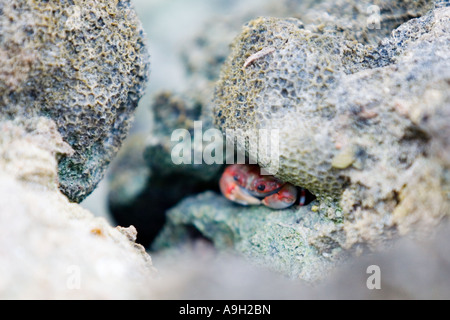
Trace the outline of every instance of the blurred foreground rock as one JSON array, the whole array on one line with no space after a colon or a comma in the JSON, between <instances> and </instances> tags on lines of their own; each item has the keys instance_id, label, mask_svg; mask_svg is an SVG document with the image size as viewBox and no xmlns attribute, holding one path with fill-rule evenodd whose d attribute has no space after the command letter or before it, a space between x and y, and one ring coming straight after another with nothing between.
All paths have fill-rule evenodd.
<instances>
[{"instance_id":1,"label":"blurred foreground rock","mask_svg":"<svg viewBox=\"0 0 450 320\"><path fill-rule=\"evenodd\" d=\"M335 269L328 272L320 283L310 285L300 280L295 281L268 271L266 267L249 264L247 260L224 250L219 255L211 247L200 241L193 246L186 246L153 256L161 276L154 285L160 284L158 294L164 299L251 299L295 300L300 299L352 299L356 300L375 299L450 299L450 283L449 238L450 230L448 221L437 229L435 234L426 240L418 241L405 237L394 243L390 248L377 253L350 259ZM374 269L378 270L379 280L373 280ZM367 284L379 284L379 289L370 289Z\"/></svg>"},{"instance_id":2,"label":"blurred foreground rock","mask_svg":"<svg viewBox=\"0 0 450 320\"><path fill-rule=\"evenodd\" d=\"M0 274L0 298L5 299L136 299L149 297L148 285L154 274L151 260L142 246L135 243L136 233L135 227L123 228L113 228L102 218L95 218L90 212L71 202L59 191L57 164L58 157L73 154L72 148L63 141L54 122L43 117L30 120L0 121Z\"/></svg>"}]
</instances>

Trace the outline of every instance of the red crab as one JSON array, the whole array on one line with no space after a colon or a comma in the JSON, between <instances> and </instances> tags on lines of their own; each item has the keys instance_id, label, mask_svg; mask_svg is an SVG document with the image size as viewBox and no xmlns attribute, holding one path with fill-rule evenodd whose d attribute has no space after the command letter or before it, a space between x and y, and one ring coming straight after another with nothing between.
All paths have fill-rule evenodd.
<instances>
[{"instance_id":1,"label":"red crab","mask_svg":"<svg viewBox=\"0 0 450 320\"><path fill-rule=\"evenodd\" d=\"M242 164L234 164L227 167L222 175L219 183L222 194L228 199L243 205L258 205L262 204L273 209L282 209L292 206L297 200L299 191L296 187L289 183L281 181L273 176L260 174L260 168L258 165ZM299 205L304 205L306 195L304 189L300 189L300 196Z\"/></svg>"}]
</instances>

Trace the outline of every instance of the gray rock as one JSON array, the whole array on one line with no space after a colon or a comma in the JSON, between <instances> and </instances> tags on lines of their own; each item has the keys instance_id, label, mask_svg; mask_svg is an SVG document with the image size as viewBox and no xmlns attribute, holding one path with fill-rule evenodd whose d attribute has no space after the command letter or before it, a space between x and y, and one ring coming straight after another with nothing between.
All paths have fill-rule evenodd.
<instances>
[{"instance_id":1,"label":"gray rock","mask_svg":"<svg viewBox=\"0 0 450 320\"><path fill-rule=\"evenodd\" d=\"M25 0L0 1L0 56L0 118L9 119L21 116L29 117L44 116L54 120L63 138L76 151L70 156L62 157L59 161L59 170L61 189L72 201L80 202L92 191L103 176L108 164L115 155L127 133L134 110L144 90L149 68L148 55L144 40L143 30L130 2L125 0L112 3L93 1L68 1L37 3Z\"/></svg>"},{"instance_id":2,"label":"gray rock","mask_svg":"<svg viewBox=\"0 0 450 320\"><path fill-rule=\"evenodd\" d=\"M222 196L211 192L207 192L194 197L185 199L167 213L168 222L154 243L153 249L160 250L179 246L191 240L196 234L210 240L218 251L227 251L236 252L252 263L257 264L286 275L292 278L299 278L310 281L319 279L335 266L336 262L343 258L347 255L337 244L340 238L329 236L339 231L341 224L326 217L323 212L311 211L317 205L316 201L304 207L295 206L284 210L273 210L269 208L253 206L247 207L230 202Z\"/></svg>"},{"instance_id":3,"label":"gray rock","mask_svg":"<svg viewBox=\"0 0 450 320\"><path fill-rule=\"evenodd\" d=\"M280 156L277 177L309 190L317 196L321 207L329 207L334 217L335 207L342 211L345 248L367 247L373 249L399 234L411 232L428 233L449 213L447 145L443 137L449 122L446 116L448 107L449 77L449 8L437 8L418 18L412 19L401 25L377 47L356 43L333 29L316 30L294 19L258 18L247 24L232 44L232 52L225 63L216 89L215 104L215 123L224 131L228 129L234 130L234 137L260 129L279 130L280 142L279 146ZM251 149L244 143L237 147L247 153L263 167L271 165L270 151L263 148ZM245 60L264 48L273 48L268 54L264 54L244 68ZM250 136L250 145L256 145L256 136Z\"/></svg>"}]
</instances>

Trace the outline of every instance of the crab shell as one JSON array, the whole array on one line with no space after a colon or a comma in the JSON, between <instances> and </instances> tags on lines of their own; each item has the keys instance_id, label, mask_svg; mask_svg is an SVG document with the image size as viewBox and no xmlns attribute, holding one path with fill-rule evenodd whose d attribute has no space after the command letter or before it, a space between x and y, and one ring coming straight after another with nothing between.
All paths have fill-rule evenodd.
<instances>
[{"instance_id":1,"label":"crab shell","mask_svg":"<svg viewBox=\"0 0 450 320\"><path fill-rule=\"evenodd\" d=\"M242 164L234 164L227 167L222 175L219 184L222 194L228 199L243 205L257 205L262 204L274 209L284 209L294 204L297 199L298 192L296 187L288 183L286 183L272 176L260 174L260 167L256 165Z\"/></svg>"}]
</instances>

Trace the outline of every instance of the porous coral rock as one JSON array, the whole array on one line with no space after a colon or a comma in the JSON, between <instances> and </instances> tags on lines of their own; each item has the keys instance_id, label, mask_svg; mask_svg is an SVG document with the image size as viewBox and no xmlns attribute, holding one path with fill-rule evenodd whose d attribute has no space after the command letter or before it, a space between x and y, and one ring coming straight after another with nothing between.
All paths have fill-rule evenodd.
<instances>
[{"instance_id":1,"label":"porous coral rock","mask_svg":"<svg viewBox=\"0 0 450 320\"><path fill-rule=\"evenodd\" d=\"M255 132L261 129L278 130L280 143L279 148L280 156L277 173L280 178L306 188L316 194L337 195L341 190L344 180L340 178L338 171L331 168L331 162L335 154L334 142L323 134L323 130L332 130L328 124L333 111L330 106L322 102L330 90L334 89L350 64L345 64L353 54L355 47L352 43L331 35L318 35L304 29L302 23L296 19L258 18L245 26L242 33L233 43L232 52L224 66L222 76L217 85L215 99L215 121L221 130L231 129L235 131L231 138ZM265 167L271 164L272 159L263 156L263 150L249 150L249 156ZM259 58L244 68L245 61L253 55L270 46L274 51ZM248 134L249 144L254 146L258 145L258 135ZM247 146L240 144L237 148L244 149ZM274 151L268 151L266 155L272 155Z\"/></svg>"},{"instance_id":2,"label":"porous coral rock","mask_svg":"<svg viewBox=\"0 0 450 320\"><path fill-rule=\"evenodd\" d=\"M355 1L349 0L327 1L294 1L286 0L286 4L289 9L295 13L295 17L300 18L304 23L309 25L316 32L334 32L343 36L349 40L355 40L361 43L369 45L377 46L380 40L389 36L392 31L408 20L419 17L425 14L434 7L433 1L423 0L400 0L396 1L388 0L367 0Z\"/></svg>"},{"instance_id":3,"label":"porous coral rock","mask_svg":"<svg viewBox=\"0 0 450 320\"><path fill-rule=\"evenodd\" d=\"M63 1L47 1L18 0L14 1L0 1L0 118L7 119L23 116L30 117L45 116L54 120L64 140L70 144L75 152L58 160L61 189L72 201L80 202L93 190L102 177L107 166L118 150L127 133L131 117L143 92L149 67L148 59L142 27L129 1L95 1L85 0Z\"/></svg>"}]
</instances>

